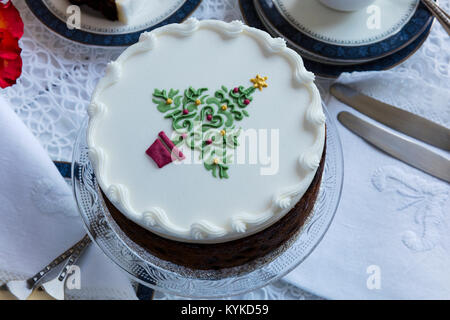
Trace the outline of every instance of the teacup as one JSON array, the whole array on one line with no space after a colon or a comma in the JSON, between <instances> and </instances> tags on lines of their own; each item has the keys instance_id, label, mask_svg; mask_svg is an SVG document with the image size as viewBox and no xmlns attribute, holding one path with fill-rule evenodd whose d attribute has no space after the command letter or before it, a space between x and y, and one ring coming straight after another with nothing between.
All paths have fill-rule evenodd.
<instances>
[{"instance_id":1,"label":"teacup","mask_svg":"<svg viewBox=\"0 0 450 320\"><path fill-rule=\"evenodd\" d=\"M319 0L321 3L330 8L341 11L356 11L367 7L376 0Z\"/></svg>"}]
</instances>

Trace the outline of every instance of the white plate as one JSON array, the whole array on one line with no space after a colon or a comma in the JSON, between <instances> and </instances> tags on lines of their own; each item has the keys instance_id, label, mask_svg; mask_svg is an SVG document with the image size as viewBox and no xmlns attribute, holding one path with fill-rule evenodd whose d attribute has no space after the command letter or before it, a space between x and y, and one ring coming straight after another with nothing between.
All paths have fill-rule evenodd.
<instances>
[{"instance_id":1,"label":"white plate","mask_svg":"<svg viewBox=\"0 0 450 320\"><path fill-rule=\"evenodd\" d=\"M418 0L377 0L371 5L365 9L352 12L344 12L331 9L325 6L316 0L273 0L274 5L287 21L298 30L319 41L342 46L347 45L366 45L375 43L388 38L402 29L414 14L420 1ZM379 25L375 22L379 16Z\"/></svg>"},{"instance_id":2,"label":"white plate","mask_svg":"<svg viewBox=\"0 0 450 320\"><path fill-rule=\"evenodd\" d=\"M89 45L100 46L128 46L133 44L138 41L140 34L145 31L150 31L166 24L175 23L179 23L186 19L197 7L202 0L149 0L144 6L140 14L133 18L130 23L125 24L119 21L111 21L106 18L99 12L90 8L85 5L79 6L80 12L79 20L80 24L76 29L67 24L68 18L73 16L77 12L69 0L25 0L32 13L48 28L58 34L73 41Z\"/></svg>"},{"instance_id":3,"label":"white plate","mask_svg":"<svg viewBox=\"0 0 450 320\"><path fill-rule=\"evenodd\" d=\"M128 24L117 21L112 21L105 18L102 14L97 11L92 9L85 5L81 6L81 21L80 30L93 33L106 34L120 34L134 32L146 29L164 20L181 7L187 0L152 0L143 8L143 12ZM43 2L53 14L61 20L66 22L67 16L66 10L71 5L70 0L43 0Z\"/></svg>"}]
</instances>

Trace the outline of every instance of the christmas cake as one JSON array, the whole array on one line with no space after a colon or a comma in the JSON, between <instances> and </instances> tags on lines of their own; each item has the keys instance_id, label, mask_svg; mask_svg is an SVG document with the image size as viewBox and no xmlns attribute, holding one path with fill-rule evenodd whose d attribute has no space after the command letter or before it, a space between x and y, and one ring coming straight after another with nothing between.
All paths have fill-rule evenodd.
<instances>
[{"instance_id":1,"label":"christmas cake","mask_svg":"<svg viewBox=\"0 0 450 320\"><path fill-rule=\"evenodd\" d=\"M93 94L90 106L87 139L89 154L106 205L116 223L129 238L159 258L195 269L221 269L241 265L270 253L298 233L313 208L319 189L325 158L325 119L318 90L314 83L314 75L306 70L299 55L287 47L284 41L237 21L229 23L211 20L199 21L192 18L181 24L171 24L141 35L139 42L125 50L119 58L108 65L105 76L100 80Z\"/></svg>"}]
</instances>

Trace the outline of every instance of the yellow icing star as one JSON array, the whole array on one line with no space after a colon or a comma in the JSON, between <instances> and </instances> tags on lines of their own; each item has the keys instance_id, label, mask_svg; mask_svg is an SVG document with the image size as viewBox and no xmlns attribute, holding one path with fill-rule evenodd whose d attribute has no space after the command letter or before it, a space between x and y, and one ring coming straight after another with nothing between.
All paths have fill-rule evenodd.
<instances>
[{"instance_id":1,"label":"yellow icing star","mask_svg":"<svg viewBox=\"0 0 450 320\"><path fill-rule=\"evenodd\" d=\"M227 104L226 106L225 104L221 106L221 108L223 111L227 110L228 106L227 108Z\"/></svg>"},{"instance_id":2,"label":"yellow icing star","mask_svg":"<svg viewBox=\"0 0 450 320\"><path fill-rule=\"evenodd\" d=\"M225 130L221 130L220 133L222 136L225 136L226 132Z\"/></svg>"},{"instance_id":3,"label":"yellow icing star","mask_svg":"<svg viewBox=\"0 0 450 320\"><path fill-rule=\"evenodd\" d=\"M266 77L261 77L260 75L256 75L256 77L249 80L253 83L254 83L254 87L260 89L258 90L263 91L261 90L269 85L267 84L266 81L268 79L267 75Z\"/></svg>"},{"instance_id":4,"label":"yellow icing star","mask_svg":"<svg viewBox=\"0 0 450 320\"><path fill-rule=\"evenodd\" d=\"M213 164L217 165L218 163L219 165L219 159L218 158L214 158L213 160Z\"/></svg>"},{"instance_id":5,"label":"yellow icing star","mask_svg":"<svg viewBox=\"0 0 450 320\"><path fill-rule=\"evenodd\" d=\"M201 104L201 100L200 99L196 99L195 102L196 105L200 105Z\"/></svg>"},{"instance_id":6,"label":"yellow icing star","mask_svg":"<svg viewBox=\"0 0 450 320\"><path fill-rule=\"evenodd\" d=\"M166 104L168 105L172 104L173 100L171 98L167 98L169 99L166 99Z\"/></svg>"}]
</instances>

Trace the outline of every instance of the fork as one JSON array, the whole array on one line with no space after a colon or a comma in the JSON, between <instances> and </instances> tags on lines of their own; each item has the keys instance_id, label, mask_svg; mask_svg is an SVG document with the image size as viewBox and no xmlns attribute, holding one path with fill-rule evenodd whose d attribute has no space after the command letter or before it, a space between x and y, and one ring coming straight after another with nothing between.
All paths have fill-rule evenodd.
<instances>
[{"instance_id":1,"label":"fork","mask_svg":"<svg viewBox=\"0 0 450 320\"><path fill-rule=\"evenodd\" d=\"M450 35L450 15L447 13L441 8L432 0L421 0L422 2L428 9L436 18L440 23L448 34Z\"/></svg>"},{"instance_id":2,"label":"fork","mask_svg":"<svg viewBox=\"0 0 450 320\"><path fill-rule=\"evenodd\" d=\"M75 248L73 252L64 266L56 278L41 284L42 289L48 293L49 295L58 300L64 300L64 295L65 291L64 289L65 283L69 274L70 268L75 265L75 264L80 257L87 246L91 243L91 239L86 235L79 243Z\"/></svg>"},{"instance_id":3,"label":"fork","mask_svg":"<svg viewBox=\"0 0 450 320\"><path fill-rule=\"evenodd\" d=\"M28 279L24 280L13 280L8 282L3 286L12 294L20 300L24 300L28 298L35 288L37 288L46 275L47 275L69 257L76 252L80 246L84 246L85 242L90 240L89 236L85 235L82 239L51 262L41 270L34 275Z\"/></svg>"}]
</instances>

